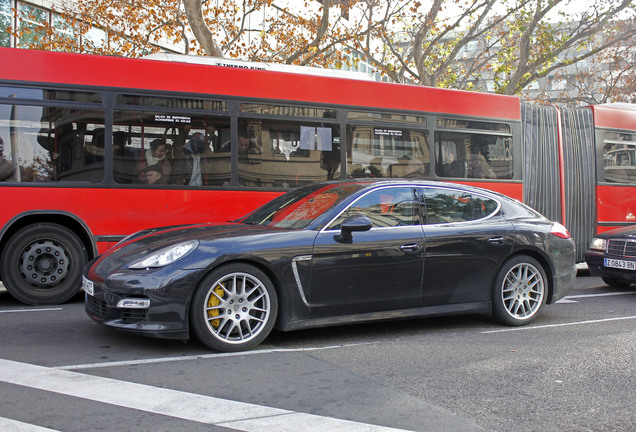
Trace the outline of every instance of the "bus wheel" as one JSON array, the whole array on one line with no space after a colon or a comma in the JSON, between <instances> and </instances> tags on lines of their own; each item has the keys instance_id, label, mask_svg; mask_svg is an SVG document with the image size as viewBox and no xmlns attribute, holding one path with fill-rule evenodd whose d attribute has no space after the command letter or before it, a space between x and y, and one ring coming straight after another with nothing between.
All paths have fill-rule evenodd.
<instances>
[{"instance_id":1,"label":"bus wheel","mask_svg":"<svg viewBox=\"0 0 636 432\"><path fill-rule=\"evenodd\" d=\"M548 285L547 278L542 266L534 258L524 255L518 255L507 260L500 269L495 280L492 299L494 317L500 322L507 325L516 326L527 324L536 318L546 302Z\"/></svg>"},{"instance_id":2,"label":"bus wheel","mask_svg":"<svg viewBox=\"0 0 636 432\"><path fill-rule=\"evenodd\" d=\"M192 300L190 317L192 329L197 338L203 343L214 350L229 352L249 349L261 343L268 335L273 327L276 317L278 304L275 290L271 281L262 271L250 265L244 264L230 264L219 268L204 278L196 290Z\"/></svg>"},{"instance_id":3,"label":"bus wheel","mask_svg":"<svg viewBox=\"0 0 636 432\"><path fill-rule=\"evenodd\" d=\"M60 225L47 223L41 223L28 226L15 233L8 241L4 248L0 261L3 283L9 293L22 302L33 305L58 304L69 300L80 291L82 271L88 260L88 254L82 242L72 231Z\"/></svg>"}]
</instances>

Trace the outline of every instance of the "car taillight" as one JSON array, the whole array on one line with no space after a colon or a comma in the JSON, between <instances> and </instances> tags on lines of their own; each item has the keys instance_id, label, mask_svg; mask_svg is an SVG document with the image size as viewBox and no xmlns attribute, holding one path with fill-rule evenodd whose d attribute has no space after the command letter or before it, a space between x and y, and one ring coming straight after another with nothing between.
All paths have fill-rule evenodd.
<instances>
[{"instance_id":1,"label":"car taillight","mask_svg":"<svg viewBox=\"0 0 636 432\"><path fill-rule=\"evenodd\" d=\"M562 225L560 223L554 222L551 229L550 233L556 236L564 239L568 239L572 237L571 236L568 230Z\"/></svg>"}]
</instances>

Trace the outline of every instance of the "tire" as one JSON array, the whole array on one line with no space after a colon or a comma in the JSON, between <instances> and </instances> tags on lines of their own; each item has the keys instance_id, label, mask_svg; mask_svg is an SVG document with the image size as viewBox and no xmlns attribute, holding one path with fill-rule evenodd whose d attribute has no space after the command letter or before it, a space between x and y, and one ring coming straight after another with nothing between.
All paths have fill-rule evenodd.
<instances>
[{"instance_id":1,"label":"tire","mask_svg":"<svg viewBox=\"0 0 636 432\"><path fill-rule=\"evenodd\" d=\"M278 303L274 286L265 273L253 266L246 264L230 264L219 268L205 277L195 291L190 310L190 319L192 330L197 339L215 351L232 352L250 349L261 343L269 334L273 327L277 315Z\"/></svg>"},{"instance_id":2,"label":"tire","mask_svg":"<svg viewBox=\"0 0 636 432\"><path fill-rule=\"evenodd\" d=\"M60 225L48 223L41 223L28 226L22 229L9 238L0 258L1 273L4 285L8 292L19 301L32 305L60 304L69 300L80 291L82 272L88 261L88 254L84 245L72 231Z\"/></svg>"},{"instance_id":3,"label":"tire","mask_svg":"<svg viewBox=\"0 0 636 432\"><path fill-rule=\"evenodd\" d=\"M536 318L546 303L548 282L544 269L535 259L524 255L518 255L507 260L500 269L494 283L492 299L494 317L501 323L512 326L518 326L528 324Z\"/></svg>"},{"instance_id":4,"label":"tire","mask_svg":"<svg viewBox=\"0 0 636 432\"><path fill-rule=\"evenodd\" d=\"M602 277L603 282L608 285L616 288L623 289L627 288L632 284L629 282L627 282L619 280L614 278Z\"/></svg>"}]
</instances>

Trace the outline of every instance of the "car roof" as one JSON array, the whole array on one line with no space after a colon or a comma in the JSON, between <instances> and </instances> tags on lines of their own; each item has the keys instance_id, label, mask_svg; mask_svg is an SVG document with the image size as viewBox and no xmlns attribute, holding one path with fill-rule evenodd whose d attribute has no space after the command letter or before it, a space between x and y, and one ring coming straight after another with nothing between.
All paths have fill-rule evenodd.
<instances>
[{"instance_id":1,"label":"car roof","mask_svg":"<svg viewBox=\"0 0 636 432\"><path fill-rule=\"evenodd\" d=\"M518 201L497 192L475 186L443 181L424 179L409 179L393 178L389 179L377 178L365 178L363 179L355 179L339 180L323 183L326 184L354 184L367 185L364 189L387 185L400 185L418 187L430 187L453 188L459 189L491 196L491 197L508 201Z\"/></svg>"}]
</instances>

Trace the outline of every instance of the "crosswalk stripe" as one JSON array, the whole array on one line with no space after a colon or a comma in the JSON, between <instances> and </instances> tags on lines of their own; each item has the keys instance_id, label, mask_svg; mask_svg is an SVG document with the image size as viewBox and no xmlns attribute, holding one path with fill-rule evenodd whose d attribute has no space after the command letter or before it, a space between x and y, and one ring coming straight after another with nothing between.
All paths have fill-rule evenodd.
<instances>
[{"instance_id":1,"label":"crosswalk stripe","mask_svg":"<svg viewBox=\"0 0 636 432\"><path fill-rule=\"evenodd\" d=\"M7 432L59 432L56 430L47 428L6 418L0 417L0 431Z\"/></svg>"},{"instance_id":2,"label":"crosswalk stripe","mask_svg":"<svg viewBox=\"0 0 636 432\"><path fill-rule=\"evenodd\" d=\"M301 430L308 432L329 430L336 432L355 432L359 431L372 432L398 432L398 429L303 413L252 404L123 381L74 372L0 359L0 381L37 389L167 416L249 432L260 432L264 430L276 430L282 432L294 432Z\"/></svg>"}]
</instances>

